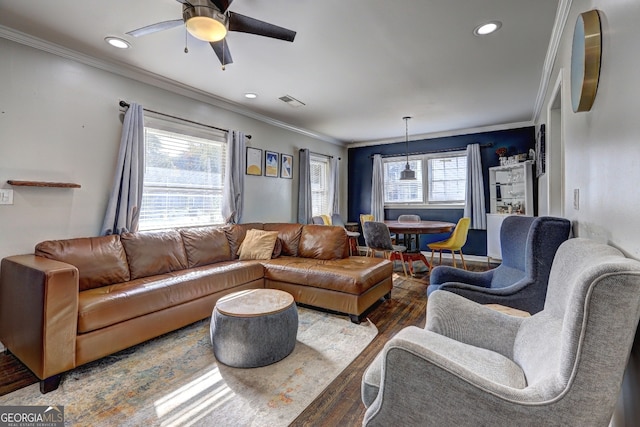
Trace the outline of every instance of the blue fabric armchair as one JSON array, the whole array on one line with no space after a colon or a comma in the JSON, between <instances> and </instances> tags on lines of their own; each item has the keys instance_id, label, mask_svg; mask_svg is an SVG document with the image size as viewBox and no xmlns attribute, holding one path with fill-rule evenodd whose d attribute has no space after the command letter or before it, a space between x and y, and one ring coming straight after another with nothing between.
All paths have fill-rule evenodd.
<instances>
[{"instance_id":1,"label":"blue fabric armchair","mask_svg":"<svg viewBox=\"0 0 640 427\"><path fill-rule=\"evenodd\" d=\"M437 266L432 270L427 295L438 289L450 291L482 304L500 304L529 312L535 314L543 309L545 300L550 269L558 247L570 237L571 223L567 219L552 217L509 216L503 221L500 233L502 264L496 268L485 272L472 272L447 266Z\"/></svg>"}]
</instances>

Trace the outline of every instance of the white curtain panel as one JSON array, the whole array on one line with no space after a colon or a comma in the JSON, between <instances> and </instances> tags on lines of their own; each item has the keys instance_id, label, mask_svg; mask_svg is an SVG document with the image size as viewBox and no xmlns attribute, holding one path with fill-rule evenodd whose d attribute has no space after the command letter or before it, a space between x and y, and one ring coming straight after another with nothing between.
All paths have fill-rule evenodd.
<instances>
[{"instance_id":1,"label":"white curtain panel","mask_svg":"<svg viewBox=\"0 0 640 427\"><path fill-rule=\"evenodd\" d=\"M144 122L143 107L135 103L131 103L125 114L115 175L101 231L103 235L118 234L128 231L137 232L143 193L144 163Z\"/></svg>"},{"instance_id":2,"label":"white curtain panel","mask_svg":"<svg viewBox=\"0 0 640 427\"><path fill-rule=\"evenodd\" d=\"M307 149L300 149L299 154L299 179L300 179L298 191L298 213L297 222L303 224L308 224L313 223L311 219L312 215L311 181L310 172L310 151Z\"/></svg>"},{"instance_id":3,"label":"white curtain panel","mask_svg":"<svg viewBox=\"0 0 640 427\"><path fill-rule=\"evenodd\" d=\"M376 221L384 221L384 174L382 158L380 154L375 154L373 158L372 188L371 195L371 213L374 217Z\"/></svg>"},{"instance_id":4,"label":"white curtain panel","mask_svg":"<svg viewBox=\"0 0 640 427\"><path fill-rule=\"evenodd\" d=\"M330 215L340 213L339 198L339 163L338 158L332 157L330 160L329 191Z\"/></svg>"},{"instance_id":5,"label":"white curtain panel","mask_svg":"<svg viewBox=\"0 0 640 427\"><path fill-rule=\"evenodd\" d=\"M227 223L233 224L241 221L243 206L245 160L245 133L230 130L227 135L227 148L226 171L224 180L222 206L221 208L223 217Z\"/></svg>"},{"instance_id":6,"label":"white curtain panel","mask_svg":"<svg viewBox=\"0 0 640 427\"><path fill-rule=\"evenodd\" d=\"M484 188L480 150L480 146L477 144L469 144L466 151L467 155L467 169L466 192L466 199L464 211L464 216L471 218L471 223L470 228L486 230L486 214L485 205Z\"/></svg>"}]
</instances>

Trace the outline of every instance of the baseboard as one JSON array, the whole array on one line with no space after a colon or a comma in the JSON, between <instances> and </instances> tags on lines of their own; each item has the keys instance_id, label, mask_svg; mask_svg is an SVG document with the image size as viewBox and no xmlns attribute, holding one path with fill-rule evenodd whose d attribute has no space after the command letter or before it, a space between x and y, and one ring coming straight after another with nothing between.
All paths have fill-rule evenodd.
<instances>
[{"instance_id":1,"label":"baseboard","mask_svg":"<svg viewBox=\"0 0 640 427\"><path fill-rule=\"evenodd\" d=\"M465 261L469 261L487 263L489 262L488 256L470 255L464 254ZM452 259L451 253L447 252L443 252L442 257L444 259ZM427 256L429 260L431 252L422 251ZM434 261L435 261L439 254L434 254ZM492 259L492 262L500 261L501 260ZM459 255L456 255L456 259L459 259Z\"/></svg>"}]
</instances>

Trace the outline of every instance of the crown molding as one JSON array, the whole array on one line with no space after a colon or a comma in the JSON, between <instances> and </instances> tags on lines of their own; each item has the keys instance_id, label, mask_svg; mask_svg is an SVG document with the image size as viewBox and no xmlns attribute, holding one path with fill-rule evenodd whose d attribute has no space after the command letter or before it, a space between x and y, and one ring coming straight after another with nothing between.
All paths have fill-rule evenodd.
<instances>
[{"instance_id":1,"label":"crown molding","mask_svg":"<svg viewBox=\"0 0 640 427\"><path fill-rule=\"evenodd\" d=\"M559 2L553 29L544 64L539 88L534 106L534 110L532 120L534 123L539 119L551 78L556 56L558 51L562 35L564 31L573 0L560 0Z\"/></svg>"},{"instance_id":2,"label":"crown molding","mask_svg":"<svg viewBox=\"0 0 640 427\"><path fill-rule=\"evenodd\" d=\"M205 103L251 118L270 125L343 147L347 145L344 142L332 137L292 125L267 116L251 111L240 105L212 94L178 82L154 73L116 61L108 61L78 52L5 26L0 25L0 37L30 47L64 58L71 60L105 71L138 81Z\"/></svg>"},{"instance_id":3,"label":"crown molding","mask_svg":"<svg viewBox=\"0 0 640 427\"><path fill-rule=\"evenodd\" d=\"M517 122L513 123L478 127L438 132L423 134L412 135L410 141L426 140L431 139L472 134L506 130L534 126L534 121L525 121L523 122ZM348 148L355 148L369 146L391 144L401 142L405 142L404 138L387 138L389 139L372 140L348 144Z\"/></svg>"}]
</instances>

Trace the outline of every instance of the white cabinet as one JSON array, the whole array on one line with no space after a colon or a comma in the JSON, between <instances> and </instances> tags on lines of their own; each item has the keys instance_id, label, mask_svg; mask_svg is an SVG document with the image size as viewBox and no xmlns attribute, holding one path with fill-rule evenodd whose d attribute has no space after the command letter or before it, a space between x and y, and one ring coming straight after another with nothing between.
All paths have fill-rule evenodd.
<instances>
[{"instance_id":1,"label":"white cabinet","mask_svg":"<svg viewBox=\"0 0 640 427\"><path fill-rule=\"evenodd\" d=\"M490 259L501 259L500 230L503 220L510 215L533 215L532 160L519 163L489 168L490 194L490 212L487 216L487 255Z\"/></svg>"},{"instance_id":2,"label":"white cabinet","mask_svg":"<svg viewBox=\"0 0 640 427\"><path fill-rule=\"evenodd\" d=\"M533 215L532 172L532 161L527 161L516 164L489 168L490 194L490 213Z\"/></svg>"}]
</instances>

